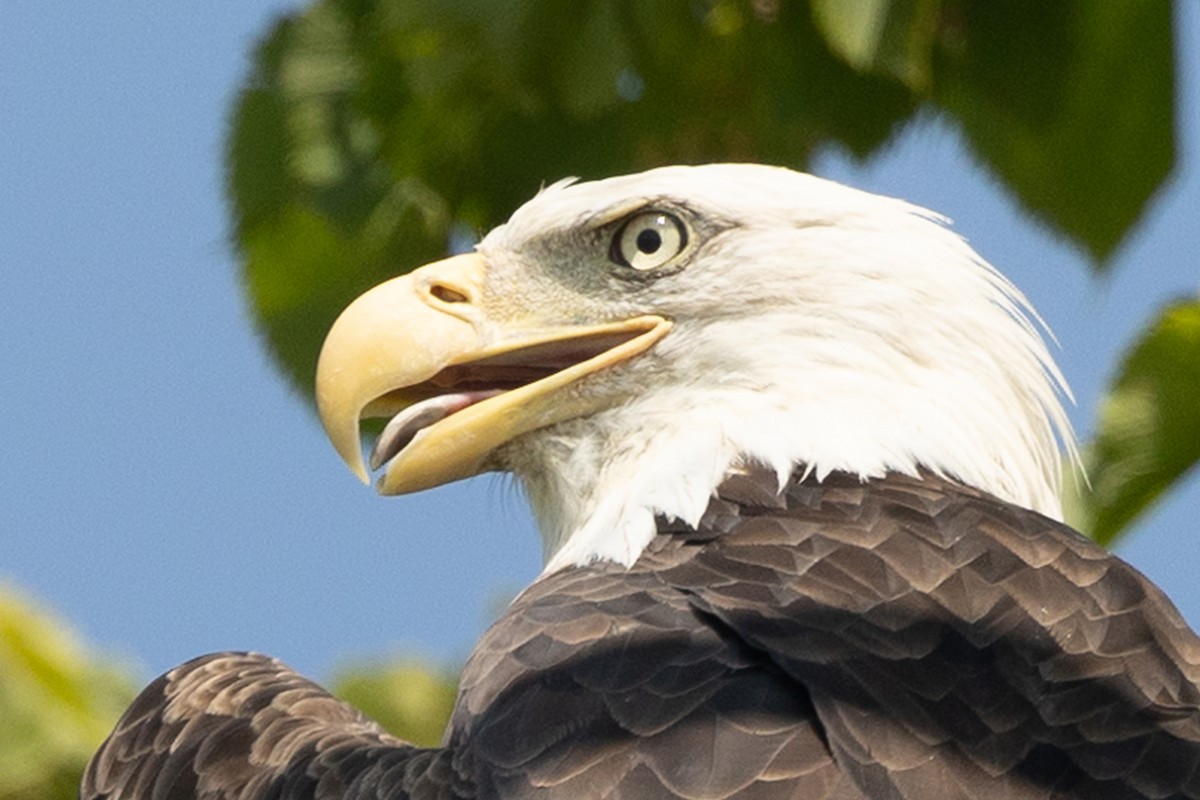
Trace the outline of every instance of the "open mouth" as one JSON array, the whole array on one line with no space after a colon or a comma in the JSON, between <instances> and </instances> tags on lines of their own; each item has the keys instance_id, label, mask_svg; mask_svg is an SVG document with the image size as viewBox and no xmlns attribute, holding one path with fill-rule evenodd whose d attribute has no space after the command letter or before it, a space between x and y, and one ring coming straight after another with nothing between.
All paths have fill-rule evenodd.
<instances>
[{"instance_id":1,"label":"open mouth","mask_svg":"<svg viewBox=\"0 0 1200 800\"><path fill-rule=\"evenodd\" d=\"M375 442L369 456L370 470L375 471L385 467L427 429L463 410L516 390L525 389L537 393L577 379L603 365L591 362L608 361L603 357L645 333L642 329L604 331L570 338L537 342L463 363L448 366L426 381L390 392L371 402L364 411L364 417L386 416L399 407L403 407L385 426Z\"/></svg>"},{"instance_id":2,"label":"open mouth","mask_svg":"<svg viewBox=\"0 0 1200 800\"><path fill-rule=\"evenodd\" d=\"M592 413L621 400L608 394L570 389L575 382L646 352L673 328L671 319L651 314L604 322L545 322L554 318L553 308L529 307L512 310L514 318L493 319L479 303L486 282L487 262L477 254L466 254L425 266L379 285L355 299L335 321L323 345L316 372L315 391L320 419L335 449L358 478L369 484L372 470L382 471L374 485L382 495L411 493L500 468L492 454L514 438ZM363 458L362 419L368 417L387 419L367 461Z\"/></svg>"}]
</instances>

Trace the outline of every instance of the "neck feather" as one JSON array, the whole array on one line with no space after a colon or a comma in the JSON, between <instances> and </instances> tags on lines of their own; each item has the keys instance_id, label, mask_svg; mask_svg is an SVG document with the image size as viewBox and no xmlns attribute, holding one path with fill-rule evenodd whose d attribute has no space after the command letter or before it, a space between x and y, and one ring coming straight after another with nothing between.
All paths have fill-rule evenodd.
<instances>
[{"instance_id":1,"label":"neck feather","mask_svg":"<svg viewBox=\"0 0 1200 800\"><path fill-rule=\"evenodd\" d=\"M777 476L780 490L795 471L818 478L841 471L864 480L895 472L918 477L922 468L988 492L1000 498L1060 520L1060 439L1074 453L1069 426L1056 394L1056 376L1046 371L1040 337L1026 330L1038 347L1005 354L1003 346L986 349L978 363L939 364L937 355L920 353L920 341L907 340L899 352L889 352L869 335L830 337L822 325L807 331L792 313L707 324L691 331L685 323L647 358L606 379L650 388L602 412L530 434L510 448L506 459L525 487L542 530L548 572L601 559L631 565L654 536L659 516L696 526L722 480L740 471L765 468ZM739 351L735 363L724 363L717 341L757 342L750 352ZM997 368L996 352L1004 363L1022 365L1015 371Z\"/></svg>"}]
</instances>

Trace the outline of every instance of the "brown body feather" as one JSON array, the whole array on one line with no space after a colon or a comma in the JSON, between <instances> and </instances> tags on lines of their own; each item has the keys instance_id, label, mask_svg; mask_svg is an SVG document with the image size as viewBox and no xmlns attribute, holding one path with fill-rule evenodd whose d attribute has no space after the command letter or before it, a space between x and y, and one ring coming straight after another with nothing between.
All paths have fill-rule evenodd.
<instances>
[{"instance_id":1,"label":"brown body feather","mask_svg":"<svg viewBox=\"0 0 1200 800\"><path fill-rule=\"evenodd\" d=\"M549 574L524 592L482 639L465 668L457 706L443 748L422 749L403 743L279 663L260 655L218 654L181 665L147 687L86 770L81 798L295 800L303 798L689 798L818 799L1200 798L1200 643L1162 593L1133 569L1060 524L941 478L892 476L867 483L836 475L792 484L778 497L767 475L727 480L697 531L668 523L632 569L604 563Z\"/></svg>"}]
</instances>

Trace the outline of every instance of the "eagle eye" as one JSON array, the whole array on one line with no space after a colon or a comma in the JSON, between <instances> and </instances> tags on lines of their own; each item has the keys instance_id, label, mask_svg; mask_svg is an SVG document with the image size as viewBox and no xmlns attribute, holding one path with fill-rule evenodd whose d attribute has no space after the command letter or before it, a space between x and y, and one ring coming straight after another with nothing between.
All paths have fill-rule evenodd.
<instances>
[{"instance_id":1,"label":"eagle eye","mask_svg":"<svg viewBox=\"0 0 1200 800\"><path fill-rule=\"evenodd\" d=\"M688 241L688 232L681 220L670 214L660 211L642 211L629 218L616 232L610 251L610 257L615 263L641 271L654 269L667 263L684 250Z\"/></svg>"}]
</instances>

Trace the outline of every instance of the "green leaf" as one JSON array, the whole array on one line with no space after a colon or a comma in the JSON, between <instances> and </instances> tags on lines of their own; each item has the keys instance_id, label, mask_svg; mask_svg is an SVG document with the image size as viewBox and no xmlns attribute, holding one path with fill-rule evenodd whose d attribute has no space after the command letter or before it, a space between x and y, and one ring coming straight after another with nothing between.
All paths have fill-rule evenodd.
<instances>
[{"instance_id":1,"label":"green leaf","mask_svg":"<svg viewBox=\"0 0 1200 800\"><path fill-rule=\"evenodd\" d=\"M68 800L75 797L83 767L134 695L130 676L111 665L98 662L88 655L60 622L32 605L12 588L0 585L0 778L0 798L7 800Z\"/></svg>"},{"instance_id":2,"label":"green leaf","mask_svg":"<svg viewBox=\"0 0 1200 800\"><path fill-rule=\"evenodd\" d=\"M278 22L260 46L235 108L228 148L228 187L250 303L270 350L298 389L309 395L319 346L334 318L361 290L446 254L499 222L546 182L573 175L591 179L671 163L751 159L803 169L816 148L833 145L865 158L923 106L935 102L959 120L974 148L1026 207L1103 260L1129 230L1173 165L1172 31L1168 4L1135 0L994 3L990 0L814 0L809 4L724 0L640 0L636 3L460 0L321 0Z\"/></svg>"},{"instance_id":3,"label":"green leaf","mask_svg":"<svg viewBox=\"0 0 1200 800\"><path fill-rule=\"evenodd\" d=\"M332 684L334 694L362 711L395 736L421 746L433 746L439 743L455 702L456 682L452 676L424 665L406 661L388 664L365 664L342 669L336 674Z\"/></svg>"},{"instance_id":4,"label":"green leaf","mask_svg":"<svg viewBox=\"0 0 1200 800\"><path fill-rule=\"evenodd\" d=\"M1086 451L1092 491L1083 493L1083 524L1099 542L1109 544L1200 461L1200 300L1185 300L1169 305L1124 358L1114 385L1101 405L1097 435Z\"/></svg>"},{"instance_id":5,"label":"green leaf","mask_svg":"<svg viewBox=\"0 0 1200 800\"><path fill-rule=\"evenodd\" d=\"M939 57L935 63L934 98L960 121L972 146L1030 212L1083 245L1101 267L1139 217L1174 165L1174 45L1170 3L1139 0L1063 0L996 3L992 0L961 0L944 6Z\"/></svg>"},{"instance_id":6,"label":"green leaf","mask_svg":"<svg viewBox=\"0 0 1200 800\"><path fill-rule=\"evenodd\" d=\"M704 3L658 0L618 4L597 0L574 3L540 0L498 4L481 0L360 0L318 2L279 22L258 48L251 73L236 103L228 149L228 187L251 306L272 353L301 390L308 395L321 339L340 310L368 286L445 255L451 237L461 241L498 223L546 182L573 175L597 177L670 163L721 160L760 160L803 168L816 145L836 141L861 156L873 151L917 108L910 91L887 75L861 74L829 50L806 7L720 0Z\"/></svg>"},{"instance_id":7,"label":"green leaf","mask_svg":"<svg viewBox=\"0 0 1200 800\"><path fill-rule=\"evenodd\" d=\"M859 72L891 76L917 93L924 94L929 90L932 74L932 60L939 19L940 0L857 0L853 3L842 0L810 0L815 22L831 49Z\"/></svg>"}]
</instances>

